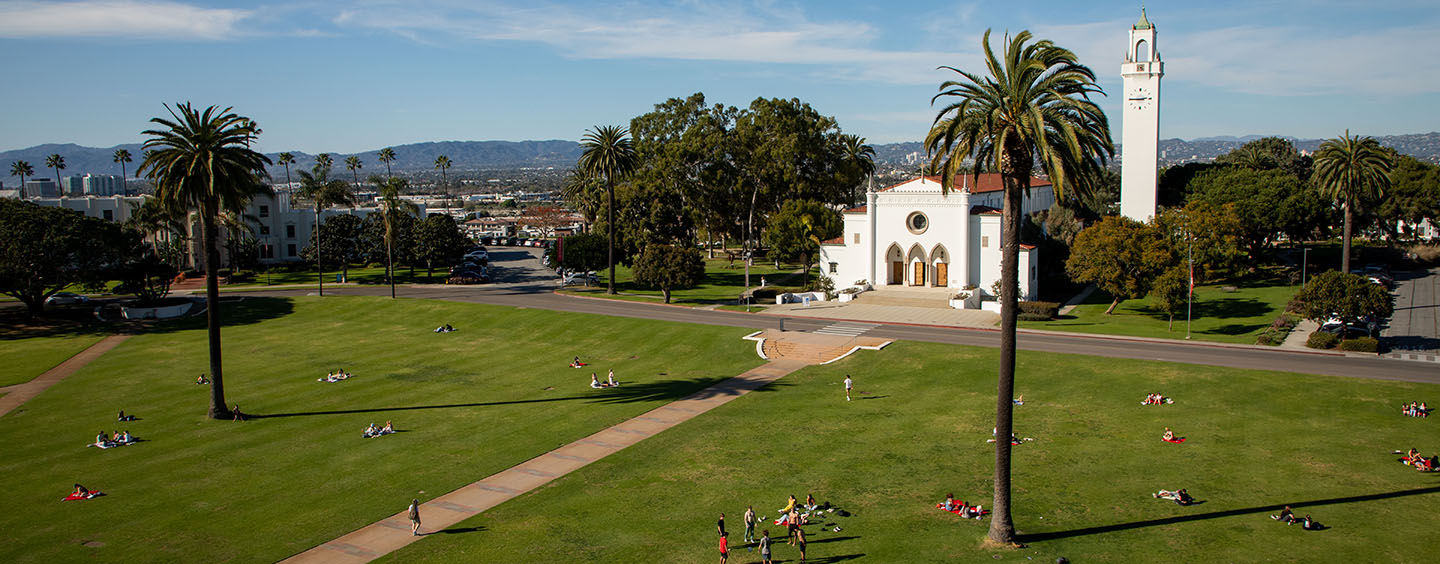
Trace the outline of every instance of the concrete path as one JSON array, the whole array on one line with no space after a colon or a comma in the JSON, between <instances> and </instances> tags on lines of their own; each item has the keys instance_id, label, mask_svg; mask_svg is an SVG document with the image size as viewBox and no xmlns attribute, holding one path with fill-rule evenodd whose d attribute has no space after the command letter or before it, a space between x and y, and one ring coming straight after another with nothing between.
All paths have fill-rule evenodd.
<instances>
[{"instance_id":1,"label":"concrete path","mask_svg":"<svg viewBox=\"0 0 1440 564\"><path fill-rule=\"evenodd\" d=\"M998 325L999 315L992 312L981 310L961 310L950 308L870 304L857 301L843 304L835 301L813 303L807 307L802 304L788 304L771 306L761 314L772 316L795 317L900 324L993 329Z\"/></svg>"},{"instance_id":2,"label":"concrete path","mask_svg":"<svg viewBox=\"0 0 1440 564\"><path fill-rule=\"evenodd\" d=\"M1287 336L1285 340L1278 348L1289 350L1314 350L1308 348L1306 344L1309 337L1313 332L1319 328L1319 324L1311 320L1301 319Z\"/></svg>"},{"instance_id":3,"label":"concrete path","mask_svg":"<svg viewBox=\"0 0 1440 564\"><path fill-rule=\"evenodd\" d=\"M803 361L779 359L606 429L424 503L420 510L422 521L421 536L412 536L407 512L402 511L378 522L296 555L282 562L313 564L351 564L368 562L422 539L424 534L440 531L546 484L558 478L759 388L809 364ZM397 506L404 505L403 500L397 500Z\"/></svg>"},{"instance_id":4,"label":"concrete path","mask_svg":"<svg viewBox=\"0 0 1440 564\"><path fill-rule=\"evenodd\" d=\"M128 333L106 337L29 382L5 388L5 394L0 399L0 416L7 414L74 372L115 347L129 338Z\"/></svg>"}]
</instances>

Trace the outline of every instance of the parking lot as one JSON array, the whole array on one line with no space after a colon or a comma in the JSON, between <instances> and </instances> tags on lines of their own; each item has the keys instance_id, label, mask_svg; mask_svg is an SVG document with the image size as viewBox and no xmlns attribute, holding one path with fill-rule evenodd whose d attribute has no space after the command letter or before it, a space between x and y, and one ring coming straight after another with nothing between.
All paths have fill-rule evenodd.
<instances>
[{"instance_id":1,"label":"parking lot","mask_svg":"<svg viewBox=\"0 0 1440 564\"><path fill-rule=\"evenodd\" d=\"M1393 352L1409 352L1440 353L1440 267L1427 270L1395 272L1396 288L1393 292L1395 296L1395 311L1382 333L1385 342Z\"/></svg>"}]
</instances>

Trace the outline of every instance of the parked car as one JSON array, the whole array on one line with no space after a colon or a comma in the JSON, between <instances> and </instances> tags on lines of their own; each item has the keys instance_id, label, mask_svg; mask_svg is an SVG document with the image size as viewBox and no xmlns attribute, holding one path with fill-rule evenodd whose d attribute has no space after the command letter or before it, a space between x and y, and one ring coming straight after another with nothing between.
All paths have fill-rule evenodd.
<instances>
[{"instance_id":1,"label":"parked car","mask_svg":"<svg viewBox=\"0 0 1440 564\"><path fill-rule=\"evenodd\" d=\"M89 297L68 292L59 292L51 296L45 300L45 305L64 305L85 304L90 302Z\"/></svg>"},{"instance_id":2,"label":"parked car","mask_svg":"<svg viewBox=\"0 0 1440 564\"><path fill-rule=\"evenodd\" d=\"M564 274L560 282L561 285L575 285L580 284L587 285L593 285L598 283L598 276L593 272L585 272L583 273L575 272Z\"/></svg>"}]
</instances>

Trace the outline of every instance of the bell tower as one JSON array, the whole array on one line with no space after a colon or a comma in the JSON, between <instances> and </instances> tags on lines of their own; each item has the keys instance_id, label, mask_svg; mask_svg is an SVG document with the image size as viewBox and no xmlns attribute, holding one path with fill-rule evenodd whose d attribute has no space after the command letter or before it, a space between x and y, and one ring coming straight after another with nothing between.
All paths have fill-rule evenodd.
<instances>
[{"instance_id":1,"label":"bell tower","mask_svg":"<svg viewBox=\"0 0 1440 564\"><path fill-rule=\"evenodd\" d=\"M1143 222L1147 221L1156 214L1158 186L1158 144L1161 79L1163 75L1163 65L1156 43L1156 31L1142 8L1142 16L1129 32L1129 42L1126 57L1121 70L1124 83L1122 145L1122 158L1121 215Z\"/></svg>"}]
</instances>

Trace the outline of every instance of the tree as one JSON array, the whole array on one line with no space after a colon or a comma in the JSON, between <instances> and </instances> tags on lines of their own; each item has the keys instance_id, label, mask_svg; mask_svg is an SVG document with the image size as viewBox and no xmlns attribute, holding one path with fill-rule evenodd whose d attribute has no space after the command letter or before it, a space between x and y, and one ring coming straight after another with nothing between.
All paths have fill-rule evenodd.
<instances>
[{"instance_id":1,"label":"tree","mask_svg":"<svg viewBox=\"0 0 1440 564\"><path fill-rule=\"evenodd\" d=\"M630 176L631 183L642 186L641 192L657 194L662 198L675 201L682 213L690 217L686 227L699 223L710 229L714 228L714 218L726 204L715 196L717 187L732 184L730 160L726 158L727 140L736 109L717 104L713 107L707 106L703 93L696 93L687 98L672 98L656 105L653 111L632 119L630 125L637 161L637 170Z\"/></svg>"},{"instance_id":2,"label":"tree","mask_svg":"<svg viewBox=\"0 0 1440 564\"><path fill-rule=\"evenodd\" d=\"M315 260L319 262L322 257L331 265L342 270L341 279L348 278L348 265L360 259L362 253L361 240L363 222L358 216L347 214L329 216L312 234L310 243L302 251L302 257L306 260Z\"/></svg>"},{"instance_id":3,"label":"tree","mask_svg":"<svg viewBox=\"0 0 1440 564\"><path fill-rule=\"evenodd\" d=\"M1300 154L1289 140L1278 137L1266 137L1245 143L1240 147L1215 159L1216 164L1239 166L1256 170L1281 169L1304 181L1310 177L1312 160Z\"/></svg>"},{"instance_id":4,"label":"tree","mask_svg":"<svg viewBox=\"0 0 1440 564\"><path fill-rule=\"evenodd\" d=\"M1077 235L1065 270L1075 282L1093 283L1101 290L1111 295L1114 300L1104 313L1109 316L1122 300L1142 297L1147 294L1156 277L1174 262L1174 254L1163 233L1158 229L1122 216L1108 217Z\"/></svg>"},{"instance_id":5,"label":"tree","mask_svg":"<svg viewBox=\"0 0 1440 564\"><path fill-rule=\"evenodd\" d=\"M1327 140L1321 144L1315 155L1315 171L1312 178L1322 195L1340 202L1344 212L1342 272L1349 273L1352 225L1355 208L1362 199L1380 197L1390 185L1390 169L1394 166L1389 154L1371 137L1351 136L1347 128L1343 137Z\"/></svg>"},{"instance_id":6,"label":"tree","mask_svg":"<svg viewBox=\"0 0 1440 564\"><path fill-rule=\"evenodd\" d=\"M705 271L704 261L698 249L689 246L669 245L650 245L641 253L634 266L634 276L637 283L646 286L659 287L664 297L664 303L670 303L672 290L693 287L704 279Z\"/></svg>"},{"instance_id":7,"label":"tree","mask_svg":"<svg viewBox=\"0 0 1440 564\"><path fill-rule=\"evenodd\" d=\"M360 182L358 178L358 171L363 168L362 162L358 156L351 155L345 159L346 166L352 173L355 189L358 193L360 186Z\"/></svg>"},{"instance_id":8,"label":"tree","mask_svg":"<svg viewBox=\"0 0 1440 564\"><path fill-rule=\"evenodd\" d=\"M177 268L183 267L183 253L179 256L170 256L168 242L177 242L185 237L186 228L185 224L187 211L176 207L172 204L158 198L145 198L142 202L133 206L130 215L125 221L125 226L141 234L153 243L156 251L165 261Z\"/></svg>"},{"instance_id":9,"label":"tree","mask_svg":"<svg viewBox=\"0 0 1440 564\"><path fill-rule=\"evenodd\" d=\"M1168 241L1176 262L1194 262L1193 272L1199 284L1216 280L1232 275L1244 262L1244 252L1242 248L1244 233L1243 223L1235 212L1236 204L1230 203L1218 206L1205 201L1196 201L1182 208L1168 208L1155 218L1155 226Z\"/></svg>"},{"instance_id":10,"label":"tree","mask_svg":"<svg viewBox=\"0 0 1440 564\"><path fill-rule=\"evenodd\" d=\"M121 165L122 169L122 186L127 176L126 167L127 163L134 162L131 153L126 149L122 148L116 150L113 155L113 161ZM123 192L128 195L128 189L123 190Z\"/></svg>"},{"instance_id":11,"label":"tree","mask_svg":"<svg viewBox=\"0 0 1440 564\"><path fill-rule=\"evenodd\" d=\"M1300 303L1299 313L1305 318L1318 323L1323 323L1332 317L1351 322L1367 317L1375 319L1386 318L1393 314L1393 297L1384 287L1369 281L1366 277L1338 271L1327 271L1310 278L1294 299Z\"/></svg>"},{"instance_id":12,"label":"tree","mask_svg":"<svg viewBox=\"0 0 1440 564\"><path fill-rule=\"evenodd\" d=\"M290 170L289 166L297 161L296 160L293 154L289 152L282 152L277 157L278 164L282 164L284 166L286 175L286 181L287 189L291 184Z\"/></svg>"},{"instance_id":13,"label":"tree","mask_svg":"<svg viewBox=\"0 0 1440 564\"><path fill-rule=\"evenodd\" d=\"M116 243L124 240L125 234L118 224L85 215L65 208L43 206L15 199L0 199L0 292L13 297L25 304L28 317L42 314L45 299L71 285L106 281L117 260Z\"/></svg>"},{"instance_id":14,"label":"tree","mask_svg":"<svg viewBox=\"0 0 1440 564\"><path fill-rule=\"evenodd\" d=\"M1384 196L1375 201L1362 202L1361 207L1367 211L1393 242L1405 234L1413 238L1419 235L1412 228L1429 218L1440 219L1440 167L1427 163L1406 155L1392 154L1395 164L1391 174L1391 186ZM1401 233L1399 222L1403 222L1408 232Z\"/></svg>"},{"instance_id":15,"label":"tree","mask_svg":"<svg viewBox=\"0 0 1440 564\"><path fill-rule=\"evenodd\" d=\"M432 214L419 224L416 234L416 257L427 265L427 278L433 278L433 269L435 264L450 265L460 261L472 243L463 233L453 217L445 214Z\"/></svg>"},{"instance_id":16,"label":"tree","mask_svg":"<svg viewBox=\"0 0 1440 564\"><path fill-rule=\"evenodd\" d=\"M408 184L404 179L396 179L389 177L382 179L376 175L372 175L369 181L379 189L379 200L384 231L383 236L386 260L386 277L391 289L391 297L395 299L394 267L394 251L397 233L396 229L397 217L401 215L412 217L420 211L414 203L399 197ZM393 150L389 156L393 160Z\"/></svg>"},{"instance_id":17,"label":"tree","mask_svg":"<svg viewBox=\"0 0 1440 564\"><path fill-rule=\"evenodd\" d=\"M24 192L25 181L25 177L34 175L34 170L32 165L26 161L22 160L17 160L12 163L10 174L20 178L19 187L21 199L24 199L26 196Z\"/></svg>"},{"instance_id":18,"label":"tree","mask_svg":"<svg viewBox=\"0 0 1440 564\"><path fill-rule=\"evenodd\" d=\"M130 231L118 242L120 263L115 275L121 282L115 293L129 293L135 295L141 304L152 304L168 295L171 284L178 272L177 268L160 257L153 246L145 242L140 232Z\"/></svg>"},{"instance_id":19,"label":"tree","mask_svg":"<svg viewBox=\"0 0 1440 564\"><path fill-rule=\"evenodd\" d=\"M1114 155L1106 116L1088 96L1101 92L1090 69L1078 63L1076 55L1046 39L1032 43L1028 30L1006 39L1002 62L991 48L989 29L982 39L988 76L944 66L963 78L944 82L931 101L954 100L940 110L926 139L927 151L935 155L931 163L942 170L942 189L949 191L967 159L973 159L977 176L982 169L996 169L1002 176L1005 201L1002 212L1001 346L997 396L997 437L1008 437L1013 429L1013 397L1016 344L1019 240L1022 195L1028 191L1033 167L1037 160L1052 182L1058 200L1068 188L1084 194L1107 158ZM1010 441L998 440L996 446L995 499L989 538L996 543L1012 543L1015 535L1010 506Z\"/></svg>"},{"instance_id":20,"label":"tree","mask_svg":"<svg viewBox=\"0 0 1440 564\"><path fill-rule=\"evenodd\" d=\"M321 225L320 216L321 211L337 205L355 206L355 197L349 186L341 180L330 178L331 167L323 163L331 162L327 155L321 153L320 157L328 157L323 160L317 157L317 163L311 174L300 170L301 182L301 196L311 201L314 210L315 224L315 233L319 233ZM323 296L324 263L322 259L326 248L322 240L314 246L318 275L318 295Z\"/></svg>"},{"instance_id":21,"label":"tree","mask_svg":"<svg viewBox=\"0 0 1440 564\"><path fill-rule=\"evenodd\" d=\"M632 140L628 137L628 129L620 126L599 126L585 133L581 145L585 149L577 164L578 170L592 178L604 178L607 195L607 217L615 218L614 194L616 181L629 176L637 167L637 158ZM614 220L607 223L608 249L608 265L607 294L616 294L614 286L615 272L615 243Z\"/></svg>"},{"instance_id":22,"label":"tree","mask_svg":"<svg viewBox=\"0 0 1440 564\"><path fill-rule=\"evenodd\" d=\"M607 237L591 233L585 233L565 236L557 246L557 261L559 266L568 270L579 272L588 272L597 270L607 264Z\"/></svg>"},{"instance_id":23,"label":"tree","mask_svg":"<svg viewBox=\"0 0 1440 564\"><path fill-rule=\"evenodd\" d=\"M1168 316L1167 331L1173 331L1173 323L1175 315L1188 305L1188 300L1190 293L1190 286L1189 273L1183 265L1174 265L1164 270L1153 282L1149 294L1152 307Z\"/></svg>"},{"instance_id":24,"label":"tree","mask_svg":"<svg viewBox=\"0 0 1440 564\"><path fill-rule=\"evenodd\" d=\"M59 154L51 154L46 158L45 165L46 167L54 169L55 173L57 187L61 185L60 170L66 169L65 158ZM60 189L62 194L65 192L62 186Z\"/></svg>"},{"instance_id":25,"label":"tree","mask_svg":"<svg viewBox=\"0 0 1440 564\"><path fill-rule=\"evenodd\" d=\"M380 150L377 156L377 159L386 165L387 171L387 178L392 177L391 170L391 164L396 158L396 154L393 148L388 147Z\"/></svg>"},{"instance_id":26,"label":"tree","mask_svg":"<svg viewBox=\"0 0 1440 564\"><path fill-rule=\"evenodd\" d=\"M333 157L327 153L320 153L315 158L315 166L328 169L333 168Z\"/></svg>"},{"instance_id":27,"label":"tree","mask_svg":"<svg viewBox=\"0 0 1440 564\"><path fill-rule=\"evenodd\" d=\"M436 158L434 165L434 167L442 172L442 188L445 200L449 200L448 185L448 178L447 171L453 164L447 155L441 155Z\"/></svg>"},{"instance_id":28,"label":"tree","mask_svg":"<svg viewBox=\"0 0 1440 564\"><path fill-rule=\"evenodd\" d=\"M875 151L870 145L866 144L866 140L858 135L842 134L840 138L840 146L842 153L842 171L841 178L837 180L842 183L851 183L850 199L845 203L850 204L858 204L860 191L856 189L862 186L862 181L874 174L876 167L874 161Z\"/></svg>"},{"instance_id":29,"label":"tree","mask_svg":"<svg viewBox=\"0 0 1440 564\"><path fill-rule=\"evenodd\" d=\"M1209 169L1194 176L1187 187L1190 194L1188 203L1204 202L1216 207L1231 205L1240 223L1244 243L1253 260L1260 260L1280 234L1284 233L1296 240L1301 240L1325 220L1325 206L1314 190L1310 189L1294 175L1279 169L1258 170L1235 166L1224 166Z\"/></svg>"},{"instance_id":30,"label":"tree","mask_svg":"<svg viewBox=\"0 0 1440 564\"><path fill-rule=\"evenodd\" d=\"M205 257L207 317L211 379L211 398L208 416L215 419L229 418L230 412L225 402L221 356L221 323L218 287L218 221L221 214L227 212L241 212L255 196L270 192L262 181L269 161L267 157L249 149L248 144L255 133L229 107L222 109L212 106L198 111L187 102L172 109L166 106L172 119L157 117L150 120L161 128L143 131L150 137L143 146L149 150L136 173L144 171L156 186L157 196L173 208L198 211L202 227L201 234Z\"/></svg>"},{"instance_id":31,"label":"tree","mask_svg":"<svg viewBox=\"0 0 1440 564\"><path fill-rule=\"evenodd\" d=\"M737 178L733 184L744 188L738 195L745 201L745 241L748 249L755 243L768 218L784 201L792 199L810 199L830 204L848 203L852 182L838 182L836 173L842 164L841 133L835 120L816 111L808 104L796 99L772 99L758 98L736 116L729 150Z\"/></svg>"},{"instance_id":32,"label":"tree","mask_svg":"<svg viewBox=\"0 0 1440 564\"><path fill-rule=\"evenodd\" d=\"M812 200L792 200L786 202L771 219L769 228L766 233L766 241L771 247L773 255L780 260L798 260L804 267L804 281L808 286L808 273L812 265L812 259L818 257L820 242L843 235L844 221L838 212Z\"/></svg>"}]
</instances>

